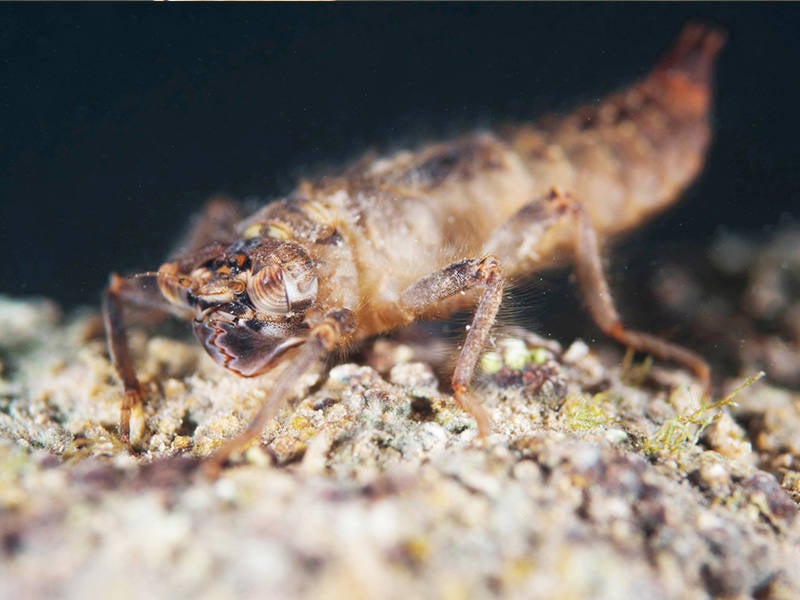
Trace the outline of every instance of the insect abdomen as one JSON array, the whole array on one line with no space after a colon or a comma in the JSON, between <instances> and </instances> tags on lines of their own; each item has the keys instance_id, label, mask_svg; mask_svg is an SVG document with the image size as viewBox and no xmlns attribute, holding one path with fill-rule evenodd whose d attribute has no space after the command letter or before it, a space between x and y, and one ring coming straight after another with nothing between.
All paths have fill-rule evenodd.
<instances>
[{"instance_id":1,"label":"insect abdomen","mask_svg":"<svg viewBox=\"0 0 800 600\"><path fill-rule=\"evenodd\" d=\"M700 170L710 138L709 118L711 95L711 78L714 59L724 40L719 32L697 25L689 25L650 75L639 83L594 105L582 108L566 116L546 119L537 125L510 129L503 136L527 165L540 191L554 185L572 193L589 213L594 225L601 233L612 234L633 227L673 202Z\"/></svg>"}]
</instances>

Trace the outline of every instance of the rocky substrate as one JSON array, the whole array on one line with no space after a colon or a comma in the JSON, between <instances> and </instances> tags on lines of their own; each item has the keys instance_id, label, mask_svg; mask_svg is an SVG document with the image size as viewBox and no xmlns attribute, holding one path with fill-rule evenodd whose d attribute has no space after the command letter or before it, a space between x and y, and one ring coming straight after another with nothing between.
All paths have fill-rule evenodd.
<instances>
[{"instance_id":1,"label":"rocky substrate","mask_svg":"<svg viewBox=\"0 0 800 600\"><path fill-rule=\"evenodd\" d=\"M787 388L794 374L787 368L771 379L767 339L777 338L791 352L794 337L780 338L779 329L752 335L759 346L743 348L737 370L723 380L718 397L703 400L696 384L680 370L599 353L579 340L566 347L521 330L508 330L483 358L475 392L490 410L494 428L486 441L477 441L475 423L453 403L423 348L383 338L369 344L356 362L339 364L298 382L295 400L265 430L262 437L211 482L199 468L204 457L240 430L265 396L274 375L246 381L222 371L194 343L134 328L131 338L148 401L132 422L135 456L128 455L115 437L121 394L93 311L63 316L52 302L5 299L0 302L0 597L128 597L411 598L611 598L800 597L800 518L800 394ZM785 299L768 314L793 324L795 301ZM758 267L761 277L769 263L748 260L741 277ZM769 376L755 383L751 379L765 365ZM667 275L691 277L675 269Z\"/></svg>"}]
</instances>

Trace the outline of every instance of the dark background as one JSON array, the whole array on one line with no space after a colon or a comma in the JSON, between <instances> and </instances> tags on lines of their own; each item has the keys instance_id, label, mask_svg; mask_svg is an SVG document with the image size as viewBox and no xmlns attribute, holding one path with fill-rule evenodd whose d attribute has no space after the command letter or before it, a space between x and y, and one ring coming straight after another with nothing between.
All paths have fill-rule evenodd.
<instances>
[{"instance_id":1,"label":"dark background","mask_svg":"<svg viewBox=\"0 0 800 600\"><path fill-rule=\"evenodd\" d=\"M1 110L0 125L0 293L49 295L66 304L96 303L109 271L127 272L157 268L192 212L215 191L267 200L289 190L298 177L342 165L370 147L388 149L504 121L522 119L591 100L644 74L688 19L698 16L724 27L730 36L718 72L717 138L705 173L679 206L631 237L615 255L616 262L656 256L660 244L704 244L720 227L757 233L791 217L800 198L800 124L800 8L796 5L634 5L624 4L359 6L355 5L17 5L0 5Z\"/></svg>"}]
</instances>

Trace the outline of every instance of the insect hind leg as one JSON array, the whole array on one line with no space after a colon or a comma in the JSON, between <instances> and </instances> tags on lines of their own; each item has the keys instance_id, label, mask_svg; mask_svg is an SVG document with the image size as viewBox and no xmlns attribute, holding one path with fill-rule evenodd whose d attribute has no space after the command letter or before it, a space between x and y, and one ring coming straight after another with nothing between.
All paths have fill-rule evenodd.
<instances>
[{"instance_id":1,"label":"insect hind leg","mask_svg":"<svg viewBox=\"0 0 800 600\"><path fill-rule=\"evenodd\" d=\"M538 198L521 209L495 232L486 247L488 251L495 253L509 265L515 265L518 271L529 271L531 266L538 264L537 248L551 231L560 240L565 239L573 249L573 261L581 294L591 316L602 331L617 341L635 350L653 355L659 359L671 361L689 368L700 381L706 394L710 391L710 368L703 358L682 346L671 343L654 335L626 328L617 312L602 265L600 246L596 230L578 200L554 188L547 196Z\"/></svg>"},{"instance_id":2,"label":"insect hind leg","mask_svg":"<svg viewBox=\"0 0 800 600\"><path fill-rule=\"evenodd\" d=\"M566 196L565 201L571 205L571 211L574 216L576 229L574 243L575 254L574 258L576 275L582 295L591 316L604 333L621 343L635 350L653 355L658 358L680 364L690 369L702 384L704 396L710 394L711 380L711 373L709 365L702 357L686 348L672 343L651 334L627 329L624 325L614 305L606 277L603 271L599 244L596 231L578 202Z\"/></svg>"}]
</instances>

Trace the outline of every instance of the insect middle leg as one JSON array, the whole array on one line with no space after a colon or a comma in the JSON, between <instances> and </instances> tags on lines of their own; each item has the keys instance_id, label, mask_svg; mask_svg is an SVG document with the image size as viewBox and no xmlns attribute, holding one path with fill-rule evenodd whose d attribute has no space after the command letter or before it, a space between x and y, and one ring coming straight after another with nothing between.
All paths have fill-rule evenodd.
<instances>
[{"instance_id":1,"label":"insect middle leg","mask_svg":"<svg viewBox=\"0 0 800 600\"><path fill-rule=\"evenodd\" d=\"M506 260L526 260L519 255L519 248L529 248L531 253L535 254L536 240L541 240L548 232L564 226L572 242L574 264L579 287L590 314L602 331L619 342L638 351L651 354L658 358L682 364L692 370L701 383L705 394L710 393L710 368L705 360L694 352L650 334L626 329L615 307L603 269L599 242L596 231L579 201L555 189L547 197L538 199L524 207L495 233L487 245L488 249L502 258L507 254L512 254ZM527 260L535 260L530 255Z\"/></svg>"},{"instance_id":2,"label":"insect middle leg","mask_svg":"<svg viewBox=\"0 0 800 600\"><path fill-rule=\"evenodd\" d=\"M489 430L489 418L486 411L468 391L477 361L490 333L502 300L503 290L505 280L499 263L496 258L489 256L481 259L474 258L456 262L414 283L401 294L400 303L404 309L416 315L420 314L453 295L480 286L484 288L456 364L451 382L455 400L476 420L479 436L485 438Z\"/></svg>"}]
</instances>

